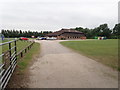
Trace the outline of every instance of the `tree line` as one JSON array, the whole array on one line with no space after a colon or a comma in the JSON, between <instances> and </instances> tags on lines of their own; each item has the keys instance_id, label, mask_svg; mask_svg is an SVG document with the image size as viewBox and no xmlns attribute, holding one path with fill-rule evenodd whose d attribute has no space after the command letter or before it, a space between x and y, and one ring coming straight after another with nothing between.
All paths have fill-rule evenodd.
<instances>
[{"instance_id":1,"label":"tree line","mask_svg":"<svg viewBox=\"0 0 120 90\"><path fill-rule=\"evenodd\" d=\"M107 24L102 24L99 26L93 29L78 27L76 27L75 30L80 31L84 33L88 39L91 39L95 37L96 36L102 36L106 37L110 39L115 39L119 38L120 40L120 23L118 24L116 24L113 29L110 29ZM39 32L35 31L29 31L15 30L4 30L3 28L2 33L6 38L13 38L17 37L15 38L22 37L26 37L30 38L32 36L38 37L39 36L43 37L50 33L52 33L52 31L43 31Z\"/></svg>"},{"instance_id":2,"label":"tree line","mask_svg":"<svg viewBox=\"0 0 120 90\"><path fill-rule=\"evenodd\" d=\"M52 31L43 31L39 32L35 31L29 31L15 30L5 30L3 28L1 33L7 38L15 38L24 37L31 38L31 36L35 36L36 37L40 36L43 37L47 34L52 33Z\"/></svg>"},{"instance_id":3,"label":"tree line","mask_svg":"<svg viewBox=\"0 0 120 90\"><path fill-rule=\"evenodd\" d=\"M77 27L74 29L82 32L85 33L86 37L90 39L94 38L96 36L102 36L106 37L110 39L118 39L119 38L120 40L120 23L118 24L116 24L113 29L110 29L107 24L102 24L99 26L93 29L85 28L79 27Z\"/></svg>"}]
</instances>

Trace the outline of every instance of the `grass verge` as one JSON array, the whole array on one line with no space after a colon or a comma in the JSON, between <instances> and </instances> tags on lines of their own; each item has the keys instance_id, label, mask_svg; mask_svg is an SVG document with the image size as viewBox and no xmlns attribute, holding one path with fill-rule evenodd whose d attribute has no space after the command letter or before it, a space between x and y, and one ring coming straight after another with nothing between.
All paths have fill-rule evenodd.
<instances>
[{"instance_id":1,"label":"grass verge","mask_svg":"<svg viewBox=\"0 0 120 90\"><path fill-rule=\"evenodd\" d=\"M29 76L30 74L28 70L29 65L31 65L33 61L34 57L38 56L38 55L40 52L40 44L39 43L35 43L32 48L28 51L28 54L27 52L23 58L17 60L18 64L17 62L17 66L9 82L7 86L7 88L28 88L27 82L28 84L29 81Z\"/></svg>"},{"instance_id":2,"label":"grass verge","mask_svg":"<svg viewBox=\"0 0 120 90\"><path fill-rule=\"evenodd\" d=\"M28 66L35 55L39 54L40 50L40 44L39 43L35 43L32 48L27 52L29 53L26 53L24 57L19 60L18 61L17 67L18 66L19 67L19 71L22 72L26 71L25 70Z\"/></svg>"},{"instance_id":3,"label":"grass verge","mask_svg":"<svg viewBox=\"0 0 120 90\"><path fill-rule=\"evenodd\" d=\"M117 38L116 40L112 40L113 39L109 40L95 40L91 41L93 40L87 41L70 41L60 42L61 44L78 52L88 57L93 59L106 65L119 70L118 63L118 42Z\"/></svg>"}]
</instances>

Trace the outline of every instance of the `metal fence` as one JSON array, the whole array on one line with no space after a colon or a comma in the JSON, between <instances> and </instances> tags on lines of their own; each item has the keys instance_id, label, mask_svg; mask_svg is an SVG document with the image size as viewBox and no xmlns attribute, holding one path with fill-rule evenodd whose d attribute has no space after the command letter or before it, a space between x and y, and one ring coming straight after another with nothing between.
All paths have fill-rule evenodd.
<instances>
[{"instance_id":1,"label":"metal fence","mask_svg":"<svg viewBox=\"0 0 120 90\"><path fill-rule=\"evenodd\" d=\"M17 63L17 58L19 58L23 57L24 53L25 53L31 48L34 43L33 41L29 41L32 42L26 47L24 49L17 53L17 45L16 44L18 40L15 40L11 41L3 43L0 44L1 47L5 45L8 45L8 50L3 53L1 53L0 58L0 89L4 89L6 86L15 68Z\"/></svg>"}]
</instances>

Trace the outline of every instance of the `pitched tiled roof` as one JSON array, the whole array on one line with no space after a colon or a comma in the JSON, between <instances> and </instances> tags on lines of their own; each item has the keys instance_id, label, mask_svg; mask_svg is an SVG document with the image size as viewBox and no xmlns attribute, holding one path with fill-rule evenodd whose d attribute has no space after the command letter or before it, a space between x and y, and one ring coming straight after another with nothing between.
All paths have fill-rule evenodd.
<instances>
[{"instance_id":1,"label":"pitched tiled roof","mask_svg":"<svg viewBox=\"0 0 120 90\"><path fill-rule=\"evenodd\" d=\"M78 31L74 29L60 29L62 30L58 31L48 34L47 36L57 36L66 32L68 33L70 32L73 33L71 32L75 33L78 33L83 34L83 32Z\"/></svg>"}]
</instances>

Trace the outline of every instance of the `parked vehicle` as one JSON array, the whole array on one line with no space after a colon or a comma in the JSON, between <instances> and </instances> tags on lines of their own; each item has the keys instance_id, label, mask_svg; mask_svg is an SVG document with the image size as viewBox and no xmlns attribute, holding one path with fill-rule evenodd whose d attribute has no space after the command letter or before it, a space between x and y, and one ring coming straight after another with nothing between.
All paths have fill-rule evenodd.
<instances>
[{"instance_id":1,"label":"parked vehicle","mask_svg":"<svg viewBox=\"0 0 120 90\"><path fill-rule=\"evenodd\" d=\"M46 37L42 37L41 40L46 40Z\"/></svg>"},{"instance_id":2,"label":"parked vehicle","mask_svg":"<svg viewBox=\"0 0 120 90\"><path fill-rule=\"evenodd\" d=\"M24 37L20 37L20 40L30 40L28 38Z\"/></svg>"},{"instance_id":3,"label":"parked vehicle","mask_svg":"<svg viewBox=\"0 0 120 90\"><path fill-rule=\"evenodd\" d=\"M41 40L41 37L37 37L36 40Z\"/></svg>"},{"instance_id":4,"label":"parked vehicle","mask_svg":"<svg viewBox=\"0 0 120 90\"><path fill-rule=\"evenodd\" d=\"M47 40L56 40L58 38L54 37L47 37Z\"/></svg>"},{"instance_id":5,"label":"parked vehicle","mask_svg":"<svg viewBox=\"0 0 120 90\"><path fill-rule=\"evenodd\" d=\"M37 37L36 41L37 40L46 40L46 37Z\"/></svg>"},{"instance_id":6,"label":"parked vehicle","mask_svg":"<svg viewBox=\"0 0 120 90\"><path fill-rule=\"evenodd\" d=\"M37 37L36 41L37 40L56 40L58 38L54 37Z\"/></svg>"}]
</instances>

